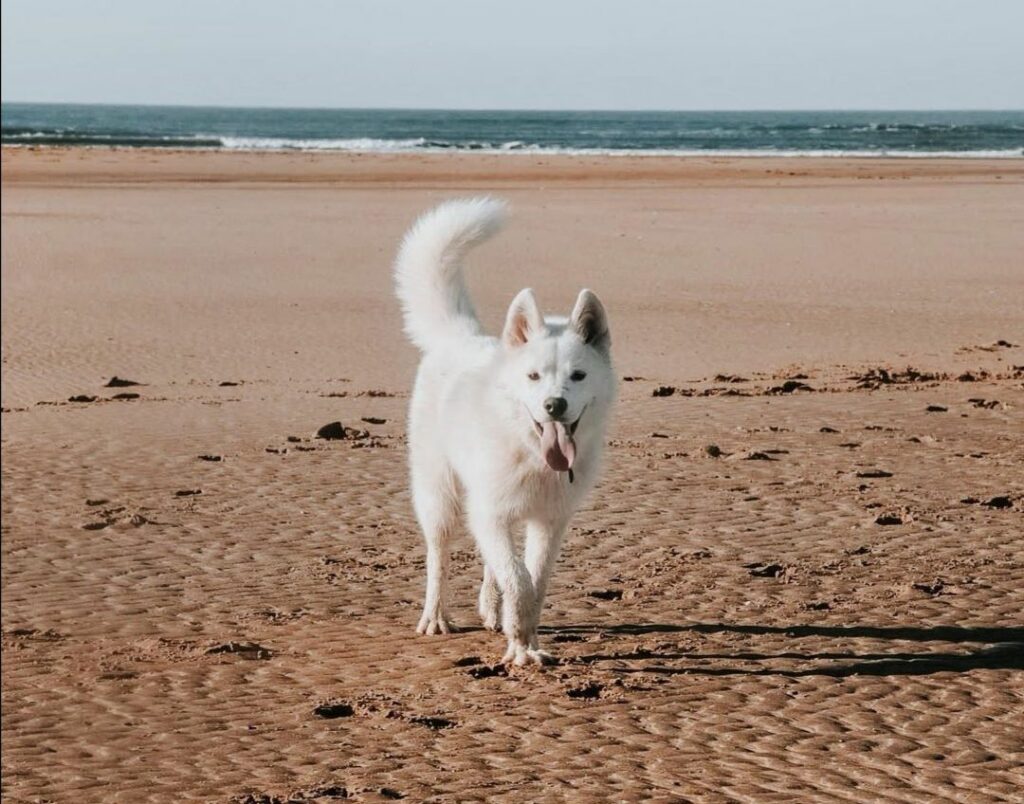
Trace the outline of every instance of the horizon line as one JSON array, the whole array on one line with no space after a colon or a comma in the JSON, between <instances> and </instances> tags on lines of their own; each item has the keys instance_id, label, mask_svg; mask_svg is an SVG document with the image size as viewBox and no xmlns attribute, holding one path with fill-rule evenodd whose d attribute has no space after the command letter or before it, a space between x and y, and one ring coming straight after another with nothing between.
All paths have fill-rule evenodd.
<instances>
[{"instance_id":1,"label":"horizon line","mask_svg":"<svg viewBox=\"0 0 1024 804\"><path fill-rule=\"evenodd\" d=\"M966 112L1024 112L1024 107L784 107L626 108L602 108L546 107L542 108L512 107L375 106L234 105L195 103L146 103L89 101L33 101L0 99L0 105L123 107L197 109L265 110L298 111L442 112L587 113L606 113L613 114L636 113L745 113L868 112L896 113L903 112L919 113Z\"/></svg>"}]
</instances>

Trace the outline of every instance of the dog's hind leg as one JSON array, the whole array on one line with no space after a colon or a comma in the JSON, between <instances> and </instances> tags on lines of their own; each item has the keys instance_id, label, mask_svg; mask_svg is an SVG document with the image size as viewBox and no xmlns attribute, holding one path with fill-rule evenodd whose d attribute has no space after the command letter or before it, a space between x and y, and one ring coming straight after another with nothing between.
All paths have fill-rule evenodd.
<instances>
[{"instance_id":1,"label":"dog's hind leg","mask_svg":"<svg viewBox=\"0 0 1024 804\"><path fill-rule=\"evenodd\" d=\"M447 467L440 471L434 470L428 474L413 471L413 486L414 508L424 536L426 551L426 589L424 609L416 631L422 634L446 634L456 630L448 615L448 580L450 565L450 544L457 518L458 506L452 473Z\"/></svg>"},{"instance_id":2,"label":"dog's hind leg","mask_svg":"<svg viewBox=\"0 0 1024 804\"><path fill-rule=\"evenodd\" d=\"M484 625L487 629L495 631L501 630L502 599L500 587L496 578L489 566L485 562L484 566L483 579L480 589L478 609Z\"/></svg>"}]
</instances>

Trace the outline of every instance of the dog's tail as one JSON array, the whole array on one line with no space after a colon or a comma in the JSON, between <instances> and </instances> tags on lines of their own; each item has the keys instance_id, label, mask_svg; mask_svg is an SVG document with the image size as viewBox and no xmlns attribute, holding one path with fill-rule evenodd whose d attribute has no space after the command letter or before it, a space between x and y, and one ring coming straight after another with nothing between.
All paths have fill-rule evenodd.
<instances>
[{"instance_id":1,"label":"dog's tail","mask_svg":"<svg viewBox=\"0 0 1024 804\"><path fill-rule=\"evenodd\" d=\"M421 216L405 236L395 263L397 294L404 312L405 330L414 344L425 352L453 336L474 336L482 332L465 285L462 269L462 257L473 247L496 233L503 223L505 206L501 201L486 197L450 200Z\"/></svg>"}]
</instances>

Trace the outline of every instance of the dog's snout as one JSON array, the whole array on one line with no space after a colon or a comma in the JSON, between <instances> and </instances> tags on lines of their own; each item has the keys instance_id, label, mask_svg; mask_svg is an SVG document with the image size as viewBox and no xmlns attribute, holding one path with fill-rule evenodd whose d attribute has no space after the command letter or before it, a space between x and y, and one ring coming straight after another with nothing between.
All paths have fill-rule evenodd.
<instances>
[{"instance_id":1,"label":"dog's snout","mask_svg":"<svg viewBox=\"0 0 1024 804\"><path fill-rule=\"evenodd\" d=\"M565 413L568 407L568 403L566 399L562 397L548 397L544 403L544 407L548 414L554 418L559 418Z\"/></svg>"}]
</instances>

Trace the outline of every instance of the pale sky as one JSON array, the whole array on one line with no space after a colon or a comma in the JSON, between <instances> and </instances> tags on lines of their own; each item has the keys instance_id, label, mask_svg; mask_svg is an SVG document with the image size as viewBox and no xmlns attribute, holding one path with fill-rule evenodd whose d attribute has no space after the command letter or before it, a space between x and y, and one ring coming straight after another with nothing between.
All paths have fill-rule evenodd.
<instances>
[{"instance_id":1,"label":"pale sky","mask_svg":"<svg viewBox=\"0 0 1024 804\"><path fill-rule=\"evenodd\" d=\"M4 0L2 7L2 96L5 101L91 102L255 106L562 109L1024 109L1024 0L518 0L292 0Z\"/></svg>"}]
</instances>

